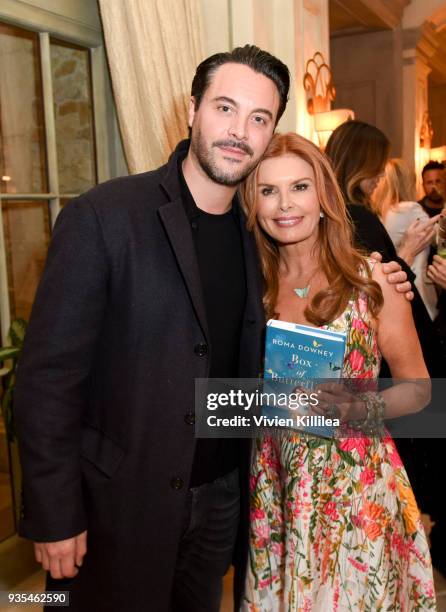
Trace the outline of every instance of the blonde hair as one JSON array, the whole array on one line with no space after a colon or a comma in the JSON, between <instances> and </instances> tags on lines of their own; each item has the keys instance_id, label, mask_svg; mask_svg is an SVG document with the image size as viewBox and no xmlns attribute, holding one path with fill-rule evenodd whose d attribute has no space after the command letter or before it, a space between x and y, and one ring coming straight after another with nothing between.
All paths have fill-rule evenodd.
<instances>
[{"instance_id":1,"label":"blonde hair","mask_svg":"<svg viewBox=\"0 0 446 612\"><path fill-rule=\"evenodd\" d=\"M321 267L330 285L316 294L304 312L307 320L318 326L331 322L344 311L353 292L364 292L368 297L372 316L376 317L383 303L382 293L378 284L372 280L369 268L365 259L353 246L353 228L347 212L343 198L329 161L313 143L294 133L274 135L263 157L267 159L291 154L300 157L312 167L314 173L316 191L324 217L320 220L319 237L319 259ZM275 242L260 226L257 219L258 172L260 164L246 180L241 190L242 204L247 217L248 229L253 231L259 251L261 266L265 283L264 304L267 316L271 317L279 315L275 312L279 286L279 251ZM360 270L365 270L367 275L361 275Z\"/></svg>"},{"instance_id":2,"label":"blonde hair","mask_svg":"<svg viewBox=\"0 0 446 612\"><path fill-rule=\"evenodd\" d=\"M409 201L416 201L416 178L415 174L407 163L402 159L395 158L388 161L385 168L385 175L381 180L372 197L372 208L375 213L383 219L389 210L400 202Z\"/></svg>"}]
</instances>

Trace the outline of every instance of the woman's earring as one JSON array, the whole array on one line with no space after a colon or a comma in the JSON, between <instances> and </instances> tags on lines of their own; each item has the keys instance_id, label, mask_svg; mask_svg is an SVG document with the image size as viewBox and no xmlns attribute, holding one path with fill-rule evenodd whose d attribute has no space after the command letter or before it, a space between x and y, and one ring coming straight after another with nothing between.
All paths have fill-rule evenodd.
<instances>
[{"instance_id":1,"label":"woman's earring","mask_svg":"<svg viewBox=\"0 0 446 612\"><path fill-rule=\"evenodd\" d=\"M320 218L324 218L324 216L325 216L323 211L320 211Z\"/></svg>"}]
</instances>

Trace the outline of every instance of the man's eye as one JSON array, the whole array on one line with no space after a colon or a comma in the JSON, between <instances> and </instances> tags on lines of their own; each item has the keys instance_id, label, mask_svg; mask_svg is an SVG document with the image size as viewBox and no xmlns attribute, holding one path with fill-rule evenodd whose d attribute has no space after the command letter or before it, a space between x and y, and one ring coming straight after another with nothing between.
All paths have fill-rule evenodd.
<instances>
[{"instance_id":1,"label":"man's eye","mask_svg":"<svg viewBox=\"0 0 446 612\"><path fill-rule=\"evenodd\" d=\"M266 121L264 117L260 116L254 116L254 122L260 124L265 125L266 123Z\"/></svg>"},{"instance_id":2,"label":"man's eye","mask_svg":"<svg viewBox=\"0 0 446 612\"><path fill-rule=\"evenodd\" d=\"M230 107L226 105L221 105L223 106L218 107L220 111L221 110L223 113L227 113L231 111Z\"/></svg>"}]
</instances>

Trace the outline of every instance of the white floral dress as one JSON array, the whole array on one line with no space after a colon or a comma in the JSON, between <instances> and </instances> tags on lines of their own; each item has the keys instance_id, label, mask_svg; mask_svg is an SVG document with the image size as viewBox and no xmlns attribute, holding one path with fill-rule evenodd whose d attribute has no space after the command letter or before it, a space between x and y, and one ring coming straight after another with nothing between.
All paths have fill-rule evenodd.
<instances>
[{"instance_id":1,"label":"white floral dress","mask_svg":"<svg viewBox=\"0 0 446 612\"><path fill-rule=\"evenodd\" d=\"M410 484L391 436L381 439L363 436L331 440L303 434L285 432L278 437L263 437L256 440L251 467L251 507L250 554L244 601L241 609L246 612L359 612L436 610L431 561L426 537ZM342 377L369 379L368 383L377 378L380 362L376 334L369 323L366 300L362 297L351 301L346 311L327 328L348 333Z\"/></svg>"}]
</instances>

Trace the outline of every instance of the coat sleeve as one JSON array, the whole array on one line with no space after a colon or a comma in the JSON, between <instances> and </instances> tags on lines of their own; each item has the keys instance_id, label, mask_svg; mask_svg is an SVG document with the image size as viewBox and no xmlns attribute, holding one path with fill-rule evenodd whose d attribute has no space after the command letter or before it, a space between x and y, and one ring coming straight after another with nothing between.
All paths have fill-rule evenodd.
<instances>
[{"instance_id":1,"label":"coat sleeve","mask_svg":"<svg viewBox=\"0 0 446 612\"><path fill-rule=\"evenodd\" d=\"M14 406L23 478L23 493L20 535L36 541L56 541L74 536L87 528L82 495L80 460L80 449L82 418L88 401L87 388L90 369L105 310L108 280L108 265L104 241L95 211L86 196L81 196L68 204L59 215L54 230L43 275L35 299L22 355L19 361Z\"/></svg>"}]
</instances>

